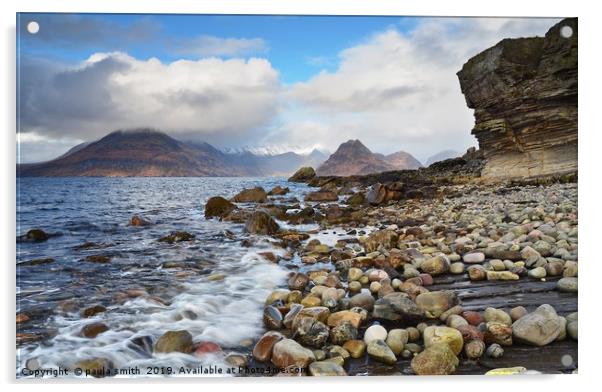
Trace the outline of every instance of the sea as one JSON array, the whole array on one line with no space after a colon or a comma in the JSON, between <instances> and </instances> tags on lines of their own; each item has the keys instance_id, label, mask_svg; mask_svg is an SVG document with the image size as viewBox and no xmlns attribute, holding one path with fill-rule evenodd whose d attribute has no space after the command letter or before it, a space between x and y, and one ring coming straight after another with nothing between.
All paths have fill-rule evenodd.
<instances>
[{"instance_id":1,"label":"sea","mask_svg":"<svg viewBox=\"0 0 602 392\"><path fill-rule=\"evenodd\" d=\"M116 368L140 368L143 376L162 376L166 374L146 374L145 369L162 367L196 369L209 366L222 369L230 366L222 353L197 356L179 353L153 354L152 345L165 331L187 330L196 342L213 342L229 353L248 353L253 348L248 346L265 332L262 322L264 300L274 289L284 286L290 269L266 259L260 254L267 251L282 256L285 250L274 246L268 237L250 242L242 224L204 218L204 205L211 196L231 197L244 188L260 186L267 190L277 185L289 187L291 192L282 198L297 198L302 209L306 185L287 182L285 178L24 178L17 179L17 237L36 227L51 235L47 241L33 243L17 242L16 312L28 315L29 321L17 325L17 332L33 338L17 346L17 377L34 377L32 369L73 369L79 361L101 358L109 361ZM173 231L186 231L196 236L194 241L169 244L157 240ZM109 330L92 339L81 336L83 326L95 322L105 323ZM139 215L153 223L145 228L128 225L133 215ZM103 264L84 261L89 254L110 256L110 263ZM83 317L82 310L100 304L107 309L91 317ZM32 265L31 260L54 258L52 263ZM318 229L306 224L302 230Z\"/></svg>"}]
</instances>

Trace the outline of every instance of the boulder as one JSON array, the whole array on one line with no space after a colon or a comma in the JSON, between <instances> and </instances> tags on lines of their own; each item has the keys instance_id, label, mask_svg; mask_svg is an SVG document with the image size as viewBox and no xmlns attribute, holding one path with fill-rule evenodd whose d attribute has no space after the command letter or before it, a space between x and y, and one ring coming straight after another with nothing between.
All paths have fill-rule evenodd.
<instances>
[{"instance_id":1,"label":"boulder","mask_svg":"<svg viewBox=\"0 0 602 392\"><path fill-rule=\"evenodd\" d=\"M275 222L273 218L265 212L261 211L254 211L247 220L245 224L245 230L250 233L254 234L269 235L274 234L280 229L279 225Z\"/></svg>"},{"instance_id":2,"label":"boulder","mask_svg":"<svg viewBox=\"0 0 602 392\"><path fill-rule=\"evenodd\" d=\"M310 363L315 361L315 355L311 350L307 349L292 339L283 339L274 344L271 359L272 363L278 367L283 368L287 368L292 366L304 368L308 366Z\"/></svg>"},{"instance_id":3,"label":"boulder","mask_svg":"<svg viewBox=\"0 0 602 392\"><path fill-rule=\"evenodd\" d=\"M455 355L459 355L462 350L464 342L462 335L459 331L453 328L438 326L429 326L424 331L423 335L425 347L427 348L441 343L446 344L451 348Z\"/></svg>"},{"instance_id":4,"label":"boulder","mask_svg":"<svg viewBox=\"0 0 602 392\"><path fill-rule=\"evenodd\" d=\"M318 202L326 202L337 201L339 196L335 193L330 191L317 191L315 192L310 192L306 195L304 199L305 201Z\"/></svg>"},{"instance_id":5,"label":"boulder","mask_svg":"<svg viewBox=\"0 0 602 392\"><path fill-rule=\"evenodd\" d=\"M512 324L512 336L518 341L537 346L544 346L554 341L560 333L560 329L562 324L560 318L552 306L545 304L538 307L535 311L524 316L519 319Z\"/></svg>"},{"instance_id":6,"label":"boulder","mask_svg":"<svg viewBox=\"0 0 602 392\"><path fill-rule=\"evenodd\" d=\"M459 360L451 349L448 344L436 344L425 349L414 357L411 362L411 366L414 372L419 375L449 375L454 373L459 363Z\"/></svg>"},{"instance_id":7,"label":"boulder","mask_svg":"<svg viewBox=\"0 0 602 392\"><path fill-rule=\"evenodd\" d=\"M188 353L192 352L193 345L192 336L188 331L182 330L177 331L170 331L166 332L159 338L155 344L155 352L163 353L180 352L184 353Z\"/></svg>"},{"instance_id":8,"label":"boulder","mask_svg":"<svg viewBox=\"0 0 602 392\"><path fill-rule=\"evenodd\" d=\"M219 196L211 197L206 203L204 212L205 218L211 218L213 217L222 218L229 214L238 207L236 205L224 198Z\"/></svg>"},{"instance_id":9,"label":"boulder","mask_svg":"<svg viewBox=\"0 0 602 392\"><path fill-rule=\"evenodd\" d=\"M290 182L306 182L316 177L316 173L312 167L303 167L299 169L287 180Z\"/></svg>"},{"instance_id":10,"label":"boulder","mask_svg":"<svg viewBox=\"0 0 602 392\"><path fill-rule=\"evenodd\" d=\"M254 187L256 188L245 189L240 192L231 199L232 202L249 203L263 203L267 201L267 194L265 190L261 187Z\"/></svg>"},{"instance_id":11,"label":"boulder","mask_svg":"<svg viewBox=\"0 0 602 392\"><path fill-rule=\"evenodd\" d=\"M443 313L459 303L458 299L455 293L446 289L445 291L440 291L428 292L420 294L416 297L416 306L425 313L426 317L433 318L438 318Z\"/></svg>"}]
</instances>

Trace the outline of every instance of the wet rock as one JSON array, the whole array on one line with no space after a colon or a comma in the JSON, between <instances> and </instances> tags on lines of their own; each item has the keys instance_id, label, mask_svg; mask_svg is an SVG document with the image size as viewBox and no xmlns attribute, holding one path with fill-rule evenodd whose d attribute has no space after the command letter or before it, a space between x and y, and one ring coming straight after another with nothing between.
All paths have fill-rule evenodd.
<instances>
[{"instance_id":1,"label":"wet rock","mask_svg":"<svg viewBox=\"0 0 602 392\"><path fill-rule=\"evenodd\" d=\"M448 375L454 373L459 363L458 359L454 353L447 344L439 344L427 348L416 356L414 358L411 362L411 366L414 372L419 375Z\"/></svg>"},{"instance_id":2,"label":"wet rock","mask_svg":"<svg viewBox=\"0 0 602 392\"><path fill-rule=\"evenodd\" d=\"M360 307L365 309L370 312L374 309L375 300L373 296L369 294L365 293L359 293L350 298L349 307Z\"/></svg>"},{"instance_id":3,"label":"wet rock","mask_svg":"<svg viewBox=\"0 0 602 392\"><path fill-rule=\"evenodd\" d=\"M95 263L100 264L107 264L111 261L109 257L104 255L88 255L90 256L86 256L83 260L87 262Z\"/></svg>"},{"instance_id":4,"label":"wet rock","mask_svg":"<svg viewBox=\"0 0 602 392\"><path fill-rule=\"evenodd\" d=\"M213 354L218 353L222 351L221 347L217 344L213 342L202 342L198 344L194 350L194 355L197 357L202 357L208 354Z\"/></svg>"},{"instance_id":5,"label":"wet rock","mask_svg":"<svg viewBox=\"0 0 602 392\"><path fill-rule=\"evenodd\" d=\"M357 328L353 326L350 322L343 322L338 325L334 327L330 330L330 341L334 344L339 345L343 345L348 341L357 339L358 333Z\"/></svg>"},{"instance_id":6,"label":"wet rock","mask_svg":"<svg viewBox=\"0 0 602 392\"><path fill-rule=\"evenodd\" d=\"M315 361L315 356L311 350L307 349L292 339L283 339L274 344L271 359L272 363L278 367L285 368L293 366L304 368L308 366L310 363Z\"/></svg>"},{"instance_id":7,"label":"wet rock","mask_svg":"<svg viewBox=\"0 0 602 392\"><path fill-rule=\"evenodd\" d=\"M131 226L138 227L142 227L149 226L153 223L151 221L143 217L138 215L134 215L130 220L129 225Z\"/></svg>"},{"instance_id":8,"label":"wet rock","mask_svg":"<svg viewBox=\"0 0 602 392\"><path fill-rule=\"evenodd\" d=\"M309 366L309 372L311 376L346 376L347 374L342 366L331 361L320 361L318 362L312 362Z\"/></svg>"},{"instance_id":9,"label":"wet rock","mask_svg":"<svg viewBox=\"0 0 602 392\"><path fill-rule=\"evenodd\" d=\"M557 285L557 289L562 292L575 292L575 294L578 290L578 278L574 277L565 277L558 280Z\"/></svg>"},{"instance_id":10,"label":"wet rock","mask_svg":"<svg viewBox=\"0 0 602 392\"><path fill-rule=\"evenodd\" d=\"M427 348L439 344L447 344L451 348L455 355L459 355L462 350L464 342L462 335L459 331L453 328L434 326L429 326L424 331L423 336L426 349Z\"/></svg>"},{"instance_id":11,"label":"wet rock","mask_svg":"<svg viewBox=\"0 0 602 392\"><path fill-rule=\"evenodd\" d=\"M176 331L168 331L163 334L157 341L155 345L155 352L163 353L180 352L184 353L188 353L192 352L193 346L192 335L188 331L182 330Z\"/></svg>"},{"instance_id":12,"label":"wet rock","mask_svg":"<svg viewBox=\"0 0 602 392\"><path fill-rule=\"evenodd\" d=\"M380 339L375 339L368 342L366 350L369 356L375 360L389 365L392 365L396 363L396 357L392 350L389 347L384 340Z\"/></svg>"},{"instance_id":13,"label":"wet rock","mask_svg":"<svg viewBox=\"0 0 602 392\"><path fill-rule=\"evenodd\" d=\"M232 366L236 368L248 366L248 361L246 356L238 354L229 354L224 358L225 362Z\"/></svg>"},{"instance_id":14,"label":"wet rock","mask_svg":"<svg viewBox=\"0 0 602 392\"><path fill-rule=\"evenodd\" d=\"M54 258L42 258L40 259L35 259L24 262L18 264L18 266L33 266L49 264L56 262Z\"/></svg>"},{"instance_id":15,"label":"wet rock","mask_svg":"<svg viewBox=\"0 0 602 392\"><path fill-rule=\"evenodd\" d=\"M277 185L268 192L268 195L272 196L276 196L285 195L290 191L288 187L282 187L279 185Z\"/></svg>"},{"instance_id":16,"label":"wet rock","mask_svg":"<svg viewBox=\"0 0 602 392\"><path fill-rule=\"evenodd\" d=\"M286 302L290 294L290 290L280 289L274 291L270 293L266 299L265 304L266 305L270 305L275 303L279 301L284 302Z\"/></svg>"},{"instance_id":17,"label":"wet rock","mask_svg":"<svg viewBox=\"0 0 602 392\"><path fill-rule=\"evenodd\" d=\"M348 205L352 206L356 206L360 205L364 203L366 199L364 193L360 192L356 192L358 193L355 193L351 196L345 201Z\"/></svg>"},{"instance_id":18,"label":"wet rock","mask_svg":"<svg viewBox=\"0 0 602 392\"><path fill-rule=\"evenodd\" d=\"M306 201L315 202L329 202L336 201L338 200L338 196L335 192L327 191L318 191L314 192L310 192L306 195L304 200Z\"/></svg>"},{"instance_id":19,"label":"wet rock","mask_svg":"<svg viewBox=\"0 0 602 392\"><path fill-rule=\"evenodd\" d=\"M109 330L109 327L105 324L101 322L94 322L96 323L91 323L84 326L81 330L81 335L87 338L93 339L94 338L100 334Z\"/></svg>"},{"instance_id":20,"label":"wet rock","mask_svg":"<svg viewBox=\"0 0 602 392\"><path fill-rule=\"evenodd\" d=\"M306 182L312 179L317 176L316 175L315 170L311 167L302 167L293 174L288 180L290 182Z\"/></svg>"},{"instance_id":21,"label":"wet rock","mask_svg":"<svg viewBox=\"0 0 602 392\"><path fill-rule=\"evenodd\" d=\"M496 309L491 307L485 308L484 317L485 322L498 322L509 326L512 325L512 321L511 316L504 311L500 309Z\"/></svg>"},{"instance_id":22,"label":"wet rock","mask_svg":"<svg viewBox=\"0 0 602 392\"><path fill-rule=\"evenodd\" d=\"M388 334L386 329L380 325L373 325L366 329L364 333L364 342L367 344L375 340L381 340L385 341L387 337Z\"/></svg>"},{"instance_id":23,"label":"wet rock","mask_svg":"<svg viewBox=\"0 0 602 392\"><path fill-rule=\"evenodd\" d=\"M404 348L405 344L407 344L409 336L407 331L403 329L391 329L388 333L386 340L387 344L391 350L396 356L401 354Z\"/></svg>"},{"instance_id":24,"label":"wet rock","mask_svg":"<svg viewBox=\"0 0 602 392\"><path fill-rule=\"evenodd\" d=\"M245 189L240 192L231 199L232 202L247 203L263 203L267 201L267 194L265 190L261 187L256 187L249 189Z\"/></svg>"},{"instance_id":25,"label":"wet rock","mask_svg":"<svg viewBox=\"0 0 602 392\"><path fill-rule=\"evenodd\" d=\"M351 357L356 359L359 358L363 357L364 354L366 349L366 345L364 341L360 340L350 340L346 342L345 342L343 346L343 348L349 352Z\"/></svg>"},{"instance_id":26,"label":"wet rock","mask_svg":"<svg viewBox=\"0 0 602 392\"><path fill-rule=\"evenodd\" d=\"M30 318L26 315L28 314L23 313L20 313L16 314L16 324L19 324L24 323L30 320Z\"/></svg>"},{"instance_id":27,"label":"wet rock","mask_svg":"<svg viewBox=\"0 0 602 392\"><path fill-rule=\"evenodd\" d=\"M195 236L187 232L183 231L175 231L170 233L170 234L159 239L159 242L165 242L171 244L179 242L189 241L193 241L195 238Z\"/></svg>"},{"instance_id":28,"label":"wet rock","mask_svg":"<svg viewBox=\"0 0 602 392\"><path fill-rule=\"evenodd\" d=\"M426 273L433 275L438 275L443 274L449 271L450 263L447 257L441 255L425 260L420 266L421 270Z\"/></svg>"},{"instance_id":29,"label":"wet rock","mask_svg":"<svg viewBox=\"0 0 602 392\"><path fill-rule=\"evenodd\" d=\"M512 340L513 333L512 332L512 327L501 323L495 322L490 322L485 324L484 333L485 343L497 343L501 345L507 346L511 346L513 341Z\"/></svg>"},{"instance_id":30,"label":"wet rock","mask_svg":"<svg viewBox=\"0 0 602 392\"><path fill-rule=\"evenodd\" d=\"M48 240L49 236L47 233L40 229L31 229L25 234L17 237L17 242L42 242Z\"/></svg>"},{"instance_id":31,"label":"wet rock","mask_svg":"<svg viewBox=\"0 0 602 392\"><path fill-rule=\"evenodd\" d=\"M279 229L279 225L275 222L273 218L265 212L261 211L255 211L250 215L245 224L245 230L249 233L253 234L268 235L275 234Z\"/></svg>"},{"instance_id":32,"label":"wet rock","mask_svg":"<svg viewBox=\"0 0 602 392\"><path fill-rule=\"evenodd\" d=\"M302 317L299 321L294 323L295 327L293 338L300 342L302 344L309 347L320 348L324 346L329 336L329 329L325 324L310 317Z\"/></svg>"},{"instance_id":33,"label":"wet rock","mask_svg":"<svg viewBox=\"0 0 602 392\"><path fill-rule=\"evenodd\" d=\"M561 320L552 306L545 304L540 306L533 312L522 317L512 325L512 332L515 339L521 342L537 346L543 346L550 343L556 339L560 332L561 324Z\"/></svg>"},{"instance_id":34,"label":"wet rock","mask_svg":"<svg viewBox=\"0 0 602 392\"><path fill-rule=\"evenodd\" d=\"M504 353L504 350L499 344L495 343L489 346L486 351L486 355L492 358L498 358L502 357Z\"/></svg>"},{"instance_id":35,"label":"wet rock","mask_svg":"<svg viewBox=\"0 0 602 392\"><path fill-rule=\"evenodd\" d=\"M443 312L458 304L458 300L456 294L451 291L433 291L435 292L422 293L416 297L416 306L423 311L428 318L439 318Z\"/></svg>"},{"instance_id":36,"label":"wet rock","mask_svg":"<svg viewBox=\"0 0 602 392\"><path fill-rule=\"evenodd\" d=\"M275 344L286 337L279 332L273 331L269 331L264 334L259 340L253 349L252 356L257 360L261 362L266 362L270 360L272 355L272 351Z\"/></svg>"},{"instance_id":37,"label":"wet rock","mask_svg":"<svg viewBox=\"0 0 602 392\"><path fill-rule=\"evenodd\" d=\"M347 321L351 322L351 323L355 328L359 328L362 320L362 316L358 313L349 310L339 311L340 312L333 313L328 317L327 321L327 325L331 327L335 327L341 323Z\"/></svg>"},{"instance_id":38,"label":"wet rock","mask_svg":"<svg viewBox=\"0 0 602 392\"><path fill-rule=\"evenodd\" d=\"M264 308L263 319L264 324L267 329L277 330L282 328L283 317L280 311L274 306L269 305Z\"/></svg>"},{"instance_id":39,"label":"wet rock","mask_svg":"<svg viewBox=\"0 0 602 392\"><path fill-rule=\"evenodd\" d=\"M84 375L89 375L96 378L102 378L107 375L107 371L114 368L114 364L110 359L104 358L95 358L91 359L83 360L77 362L74 367L82 370Z\"/></svg>"},{"instance_id":40,"label":"wet rock","mask_svg":"<svg viewBox=\"0 0 602 392\"><path fill-rule=\"evenodd\" d=\"M295 272L288 280L288 285L289 289L294 290L298 290L303 291L309 282L309 278L304 274L299 272Z\"/></svg>"},{"instance_id":41,"label":"wet rock","mask_svg":"<svg viewBox=\"0 0 602 392\"><path fill-rule=\"evenodd\" d=\"M236 205L224 198L219 196L209 198L205 206L205 210L204 212L205 218L211 218L213 217L222 218L228 215L237 208Z\"/></svg>"},{"instance_id":42,"label":"wet rock","mask_svg":"<svg viewBox=\"0 0 602 392\"><path fill-rule=\"evenodd\" d=\"M470 359L475 360L481 357L483 354L485 350L485 344L483 341L479 340L471 340L464 346L464 350L466 357Z\"/></svg>"},{"instance_id":43,"label":"wet rock","mask_svg":"<svg viewBox=\"0 0 602 392\"><path fill-rule=\"evenodd\" d=\"M105 312L108 309L102 305L94 305L82 310L81 315L81 316L85 318L92 317L99 313Z\"/></svg>"}]
</instances>

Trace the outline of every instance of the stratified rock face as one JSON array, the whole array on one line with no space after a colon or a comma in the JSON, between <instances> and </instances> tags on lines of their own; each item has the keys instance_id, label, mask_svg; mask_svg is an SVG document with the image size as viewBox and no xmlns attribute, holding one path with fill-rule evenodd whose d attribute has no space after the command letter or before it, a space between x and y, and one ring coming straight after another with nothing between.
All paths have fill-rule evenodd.
<instances>
[{"instance_id":1,"label":"stratified rock face","mask_svg":"<svg viewBox=\"0 0 602 392\"><path fill-rule=\"evenodd\" d=\"M572 173L577 171L577 18L563 20L548 31L545 37L506 39L470 59L458 73L461 87L469 107L474 109L475 124L473 132L487 161L481 175L486 178L524 178ZM561 29L568 25L572 30L572 35L567 38L561 35Z\"/></svg>"}]
</instances>

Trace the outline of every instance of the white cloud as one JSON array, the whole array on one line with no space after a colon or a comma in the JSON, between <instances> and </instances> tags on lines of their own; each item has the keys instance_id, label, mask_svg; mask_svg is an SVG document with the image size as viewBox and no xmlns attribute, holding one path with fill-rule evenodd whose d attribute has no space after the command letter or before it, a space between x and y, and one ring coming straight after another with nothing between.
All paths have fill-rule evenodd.
<instances>
[{"instance_id":1,"label":"white cloud","mask_svg":"<svg viewBox=\"0 0 602 392\"><path fill-rule=\"evenodd\" d=\"M209 58L196 61L182 60L164 63L155 58L140 60L123 53L95 53L77 67L48 71L46 67L34 64L24 65L21 74L22 86L20 99L21 129L25 134L33 132L46 136L92 140L116 129L151 127L167 131L176 136L191 137L219 144L231 140L242 142L254 139L277 113L280 88L278 73L266 59L227 59Z\"/></svg>"},{"instance_id":2,"label":"white cloud","mask_svg":"<svg viewBox=\"0 0 602 392\"><path fill-rule=\"evenodd\" d=\"M288 94L298 107L305 107L305 117L321 119L310 127L303 123L292 123L279 130L282 138L292 138L291 143L299 143L301 139L312 140L324 140L326 148L333 149L346 139L357 138L376 151L387 153L402 149L415 154L422 160L441 150L453 148L460 151L477 142L470 134L473 123L472 112L467 108L456 74L469 58L508 37L543 35L556 21L548 19L445 18L423 20L412 32L403 33L394 28L375 34L364 42L339 52L340 65L335 72L323 71L305 82L294 85Z\"/></svg>"},{"instance_id":3,"label":"white cloud","mask_svg":"<svg viewBox=\"0 0 602 392\"><path fill-rule=\"evenodd\" d=\"M223 38L207 35L203 35L198 37L180 42L176 49L176 54L191 55L202 57L223 56L243 56L255 53L262 53L268 51L268 45L262 38Z\"/></svg>"}]
</instances>

